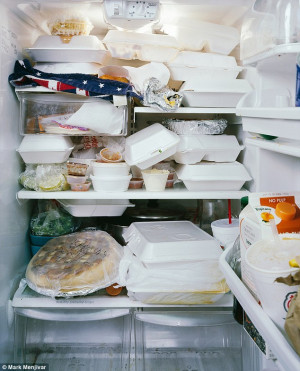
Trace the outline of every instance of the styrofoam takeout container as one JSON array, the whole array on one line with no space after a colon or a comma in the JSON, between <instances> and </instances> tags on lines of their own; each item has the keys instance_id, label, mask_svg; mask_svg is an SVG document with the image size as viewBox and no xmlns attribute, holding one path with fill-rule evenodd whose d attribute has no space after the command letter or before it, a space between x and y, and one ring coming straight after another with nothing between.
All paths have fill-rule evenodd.
<instances>
[{"instance_id":1,"label":"styrofoam takeout container","mask_svg":"<svg viewBox=\"0 0 300 371\"><path fill-rule=\"evenodd\" d=\"M178 146L177 151L174 155L174 159L177 163L184 164L194 164L202 160L218 162L232 162L236 160L240 152L245 147L239 145L236 136L232 135L180 135L180 142Z\"/></svg>"},{"instance_id":2,"label":"styrofoam takeout container","mask_svg":"<svg viewBox=\"0 0 300 371\"><path fill-rule=\"evenodd\" d=\"M101 64L111 55L106 49L98 37L93 35L83 36L83 35L71 37L69 43L63 43L61 36L54 36L45 35L37 37L38 38L31 48L26 49L33 59L33 60L41 62L71 62L78 63L93 62Z\"/></svg>"},{"instance_id":3,"label":"styrofoam takeout container","mask_svg":"<svg viewBox=\"0 0 300 371\"><path fill-rule=\"evenodd\" d=\"M131 175L121 176L101 177L97 177L92 175L90 176L92 181L94 190L97 191L113 192L122 191L127 191L129 186L130 178L131 180L132 175L130 174Z\"/></svg>"},{"instance_id":4,"label":"styrofoam takeout container","mask_svg":"<svg viewBox=\"0 0 300 371\"><path fill-rule=\"evenodd\" d=\"M218 80L222 79L231 80L236 78L238 74L242 71L243 67L238 67L235 58L232 56L227 56L215 54L189 51L181 51L174 60L166 64L170 71L172 80L187 81L201 78Z\"/></svg>"},{"instance_id":5,"label":"styrofoam takeout container","mask_svg":"<svg viewBox=\"0 0 300 371\"><path fill-rule=\"evenodd\" d=\"M104 43L114 58L126 59L130 60L137 59L145 61L162 62L166 62L175 58L179 51L177 42L175 38L171 36L159 34L149 34L115 30L109 30L103 40Z\"/></svg>"},{"instance_id":6,"label":"styrofoam takeout container","mask_svg":"<svg viewBox=\"0 0 300 371\"><path fill-rule=\"evenodd\" d=\"M21 144L17 150L25 163L37 163L41 164L50 163L62 163L66 161L69 157L74 147L72 140L68 136L52 135L37 135L31 134L25 136L22 140Z\"/></svg>"},{"instance_id":7,"label":"styrofoam takeout container","mask_svg":"<svg viewBox=\"0 0 300 371\"><path fill-rule=\"evenodd\" d=\"M142 169L146 169L159 162L171 156L175 153L180 140L178 135L172 132L159 123L155 123L126 138L125 149L125 160L130 166L135 165Z\"/></svg>"},{"instance_id":8,"label":"styrofoam takeout container","mask_svg":"<svg viewBox=\"0 0 300 371\"><path fill-rule=\"evenodd\" d=\"M65 210L66 210L72 215L76 217L81 217L104 216L121 216L125 211L127 207L134 207L134 204L130 203L129 200L85 200L76 199L72 200L58 200Z\"/></svg>"},{"instance_id":9,"label":"styrofoam takeout container","mask_svg":"<svg viewBox=\"0 0 300 371\"><path fill-rule=\"evenodd\" d=\"M186 81L181 87L179 92L183 94L182 105L189 107L236 107L240 99L247 93L251 91L251 87L247 80L239 79L232 80L229 85L227 80L223 81L224 80L217 81L208 79L199 81L197 79Z\"/></svg>"},{"instance_id":10,"label":"styrofoam takeout container","mask_svg":"<svg viewBox=\"0 0 300 371\"><path fill-rule=\"evenodd\" d=\"M155 266L156 264L167 263L171 264L183 261L204 260L217 260L222 251L219 245L215 239L189 221L166 221L164 222L140 222L132 223L128 229L124 232L123 236L128 245L129 249L144 263L148 265Z\"/></svg>"},{"instance_id":11,"label":"styrofoam takeout container","mask_svg":"<svg viewBox=\"0 0 300 371\"><path fill-rule=\"evenodd\" d=\"M103 162L93 161L92 164L93 171L93 175L97 177L112 177L117 176L117 177L121 176L125 176L129 174L130 168L130 167L127 163L123 162L111 163L107 162Z\"/></svg>"},{"instance_id":12,"label":"styrofoam takeout container","mask_svg":"<svg viewBox=\"0 0 300 371\"><path fill-rule=\"evenodd\" d=\"M183 165L181 164L176 166L176 173L179 179L183 181L187 189L191 191L203 191L228 190L235 191L240 190L244 183L252 179L243 165L237 162L220 163L208 162L201 162L191 165Z\"/></svg>"}]
</instances>

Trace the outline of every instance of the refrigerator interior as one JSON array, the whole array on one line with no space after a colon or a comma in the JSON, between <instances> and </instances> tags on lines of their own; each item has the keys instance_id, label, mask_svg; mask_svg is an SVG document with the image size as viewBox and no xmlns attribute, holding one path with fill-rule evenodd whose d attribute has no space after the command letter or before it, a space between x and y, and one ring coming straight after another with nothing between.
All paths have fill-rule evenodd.
<instances>
[{"instance_id":1,"label":"refrigerator interior","mask_svg":"<svg viewBox=\"0 0 300 371\"><path fill-rule=\"evenodd\" d=\"M32 45L39 36L48 33L46 18L67 6L77 7L86 14L95 26L92 33L102 39L108 30L114 28L104 20L101 1L84 2L74 1L66 5L57 1L50 2L46 1L30 2L17 0L11 1L2 1L0 16L2 45L0 62L1 78L1 158L2 168L1 185L0 252L1 256L0 339L0 362L10 362L14 359L30 362L38 362L37 354L49 351L57 353L57 345L61 350L61 359L65 360L74 349L77 366L87 369L82 344L76 344L68 331L79 328L76 321L59 319L65 312L60 313L56 305L62 301L27 293L27 302L22 299L14 301L15 315L12 306L12 297L30 257L28 229L33 204L37 199L50 196L24 192L18 184L17 179L24 166L16 150L23 138L19 133L19 103L14 91L8 83L7 78L12 71L16 59L28 57L24 50ZM298 118L295 107L278 107L267 99L271 96L281 95L280 91L288 91L290 102L295 102L295 73L296 55L300 47L293 52L273 51L248 59L240 76L247 79L258 95L244 97L236 109L199 109L184 107L171 115L146 107L135 107L132 112L132 119L129 125L129 133L135 132L154 122L161 122L167 118L203 119L224 118L230 122L225 133L235 135L240 143L246 146L237 159L246 166L253 179L240 192L176 192L157 195L131 193L132 198L176 200L181 204L195 209L199 199L232 199L234 213L238 215L241 198L251 192L259 192L300 190L300 166ZM139 362L137 370L157 370L155 362L165 361L164 370L173 369L172 363L179 353L172 350L193 341L189 346L191 353L185 353L186 349L180 354L181 370L219 370L276 371L282 369L280 365L266 359L241 326L235 323L231 316L232 297L227 294L225 299L216 305L205 306L211 310L202 314L200 309L197 318L214 319L213 324L193 328L194 336L190 339L190 327L185 328L183 340L181 328L169 329L165 322L173 318L172 307L159 307L165 317L162 327L148 320L147 305L128 303L127 297L89 299L82 305L79 300L73 302L82 311L76 315L86 316L86 306L95 308L95 318L87 323L80 321L80 335L90 344L96 339L90 349L88 366L91 370L100 363L104 369L120 370L120 364L111 366L101 364L107 356L99 351L98 331L102 331L104 322L96 316L105 308L115 309L131 307L129 324L122 318L107 320L110 326L105 327L105 335L110 335L110 329L116 330L126 322L122 340L123 352L116 348L101 347L104 351L128 354ZM181 18L219 23L240 29L243 17L255 1L232 0L225 3L217 0L208 3L203 0L183 2L176 0L163 0L159 22L152 27L158 31L164 22L176 24ZM127 61L111 58L107 64L140 66L146 63L138 60ZM223 352L229 361L227 366L206 365L204 361L222 358ZM268 141L258 136L262 127L264 134L279 136L275 141ZM41 313L27 312L32 307L45 308L46 317L38 318ZM50 312L60 322L54 323L46 319ZM217 324L220 319L228 318L228 325L222 326ZM154 343L154 352L151 340L162 339L160 347ZM191 358L190 354L194 355L195 364L182 362ZM239 46L231 54L239 60ZM18 340L14 353L14 325ZM41 338L47 345L44 349L38 349ZM284 108L283 117L278 116L278 108ZM25 344L28 344L28 356L23 355ZM187 311L197 311L198 309L182 306ZM221 340L208 345L210 338ZM131 345L126 337L129 332L132 338ZM74 311L66 303L65 310ZM51 197L60 198L60 194L55 193ZM228 348L233 349L229 358ZM120 193L118 198L125 198ZM263 326L260 331L264 336ZM217 355L214 348L219 348ZM146 309L135 309L139 306Z\"/></svg>"}]
</instances>

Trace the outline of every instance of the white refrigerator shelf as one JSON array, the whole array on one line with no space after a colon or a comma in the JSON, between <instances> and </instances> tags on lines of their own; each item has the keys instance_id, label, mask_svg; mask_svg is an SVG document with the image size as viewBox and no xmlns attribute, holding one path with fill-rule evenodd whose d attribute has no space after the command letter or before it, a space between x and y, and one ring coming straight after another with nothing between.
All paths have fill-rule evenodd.
<instances>
[{"instance_id":1,"label":"white refrigerator shelf","mask_svg":"<svg viewBox=\"0 0 300 371\"><path fill-rule=\"evenodd\" d=\"M228 262L230 258L233 247L232 247L225 250L222 254L219 261L220 263L220 268L224 274L228 285L235 296L251 320L273 352L284 371L291 371L300 370L300 358L290 344L286 336L278 329L274 323L257 302L243 283L231 268Z\"/></svg>"},{"instance_id":2,"label":"white refrigerator shelf","mask_svg":"<svg viewBox=\"0 0 300 371\"><path fill-rule=\"evenodd\" d=\"M296 157L300 157L300 141L298 140L287 140L280 138L275 139L271 140L267 140L262 138L258 138L254 137L256 138L246 138L245 142L246 146L250 145L253 146L274 152L280 153Z\"/></svg>"}]
</instances>

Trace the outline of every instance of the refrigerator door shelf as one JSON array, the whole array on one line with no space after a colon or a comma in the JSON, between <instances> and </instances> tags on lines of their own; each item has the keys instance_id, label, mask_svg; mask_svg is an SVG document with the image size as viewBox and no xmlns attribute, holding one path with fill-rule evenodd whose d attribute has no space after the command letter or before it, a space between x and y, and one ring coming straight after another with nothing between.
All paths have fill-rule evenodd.
<instances>
[{"instance_id":1,"label":"refrigerator door shelf","mask_svg":"<svg viewBox=\"0 0 300 371\"><path fill-rule=\"evenodd\" d=\"M282 367L281 369L287 371L292 371L300 369L300 361L299 357L290 344L284 333L279 330L274 323L257 302L243 283L232 269L228 262L230 261L233 248L232 246L224 251L220 258L220 268L224 274L227 282L233 293L255 326L261 334L276 356Z\"/></svg>"}]
</instances>

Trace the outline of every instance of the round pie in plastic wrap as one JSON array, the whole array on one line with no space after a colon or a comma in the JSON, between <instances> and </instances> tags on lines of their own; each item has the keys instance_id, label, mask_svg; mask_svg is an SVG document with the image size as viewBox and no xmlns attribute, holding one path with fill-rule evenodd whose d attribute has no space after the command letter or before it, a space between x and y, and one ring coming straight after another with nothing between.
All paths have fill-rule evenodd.
<instances>
[{"instance_id":1,"label":"round pie in plastic wrap","mask_svg":"<svg viewBox=\"0 0 300 371\"><path fill-rule=\"evenodd\" d=\"M58 237L51 240L45 244L31 260L26 271L26 278L28 286L36 292L53 297L58 296L68 297L72 296L85 295L106 287L117 281L120 260L123 254L122 247L108 233L101 231L84 231Z\"/></svg>"}]
</instances>

